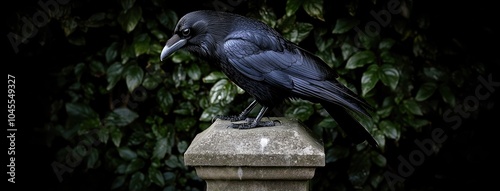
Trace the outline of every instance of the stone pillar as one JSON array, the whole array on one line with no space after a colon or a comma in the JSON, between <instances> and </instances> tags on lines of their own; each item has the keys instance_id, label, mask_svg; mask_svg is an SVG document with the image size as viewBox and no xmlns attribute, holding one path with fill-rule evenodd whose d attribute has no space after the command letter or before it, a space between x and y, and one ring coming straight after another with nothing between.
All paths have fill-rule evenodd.
<instances>
[{"instance_id":1,"label":"stone pillar","mask_svg":"<svg viewBox=\"0 0 500 191\"><path fill-rule=\"evenodd\" d=\"M309 190L309 180L314 177L315 168L325 166L325 157L323 144L314 138L309 130L296 120L285 118L271 118L271 120L280 120L275 127L262 127L251 129L238 129L228 128L231 122L222 120L217 120L207 129L196 136L184 154L185 165L195 167L197 175L207 183L207 191L223 190L232 191L241 190L252 191L275 190L296 190L305 191ZM270 120L266 118L262 120Z\"/></svg>"}]
</instances>

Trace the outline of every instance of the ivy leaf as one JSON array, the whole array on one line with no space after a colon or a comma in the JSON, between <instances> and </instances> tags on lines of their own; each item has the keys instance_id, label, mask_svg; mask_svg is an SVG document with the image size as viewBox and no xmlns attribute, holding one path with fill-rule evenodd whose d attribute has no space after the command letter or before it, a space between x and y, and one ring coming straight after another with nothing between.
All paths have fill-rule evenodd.
<instances>
[{"instance_id":1,"label":"ivy leaf","mask_svg":"<svg viewBox=\"0 0 500 191\"><path fill-rule=\"evenodd\" d=\"M113 181L111 185L111 189L115 189L121 187L124 183L126 179L127 175L119 175L121 176L117 176Z\"/></svg>"},{"instance_id":2,"label":"ivy leaf","mask_svg":"<svg viewBox=\"0 0 500 191\"><path fill-rule=\"evenodd\" d=\"M331 147L333 148L328 149L328 150L326 153L326 157L325 162L328 163L332 163L340 159L341 159L345 158L349 156L349 149L345 148L346 147L336 146Z\"/></svg>"},{"instance_id":3,"label":"ivy leaf","mask_svg":"<svg viewBox=\"0 0 500 191\"><path fill-rule=\"evenodd\" d=\"M123 67L124 69L123 65L117 62L116 62L109 67L108 68L106 72L107 76L108 85L106 88L108 91L112 89L121 78L122 77Z\"/></svg>"},{"instance_id":4,"label":"ivy leaf","mask_svg":"<svg viewBox=\"0 0 500 191\"><path fill-rule=\"evenodd\" d=\"M345 67L347 69L353 69L364 66L364 65L372 63L375 61L375 55L372 51L368 50L364 50L356 53L349 58Z\"/></svg>"},{"instance_id":5,"label":"ivy leaf","mask_svg":"<svg viewBox=\"0 0 500 191\"><path fill-rule=\"evenodd\" d=\"M161 83L162 79L160 75L154 74L147 74L142 84L147 90L152 90L154 89Z\"/></svg>"},{"instance_id":6,"label":"ivy leaf","mask_svg":"<svg viewBox=\"0 0 500 191\"><path fill-rule=\"evenodd\" d=\"M300 120L305 121L310 118L310 116L314 113L314 109L311 103L304 103L302 104L298 104L288 108L285 114L285 116L291 116L299 119Z\"/></svg>"},{"instance_id":7,"label":"ivy leaf","mask_svg":"<svg viewBox=\"0 0 500 191\"><path fill-rule=\"evenodd\" d=\"M90 71L92 75L98 77L104 74L105 72L104 66L103 66L102 62L96 61L95 60L90 62Z\"/></svg>"},{"instance_id":8,"label":"ivy leaf","mask_svg":"<svg viewBox=\"0 0 500 191\"><path fill-rule=\"evenodd\" d=\"M236 94L236 90L235 87L229 80L225 79L221 79L212 87L209 93L209 99L210 103L214 104L219 103L225 105L229 104L234 98Z\"/></svg>"},{"instance_id":9,"label":"ivy leaf","mask_svg":"<svg viewBox=\"0 0 500 191\"><path fill-rule=\"evenodd\" d=\"M121 107L113 110L113 112L109 114L106 118L106 121L108 125L110 125L122 127L128 125L133 122L133 121L139 117L139 115L135 112L125 107Z\"/></svg>"},{"instance_id":10,"label":"ivy leaf","mask_svg":"<svg viewBox=\"0 0 500 191\"><path fill-rule=\"evenodd\" d=\"M440 86L439 89L440 95L441 93L442 98L444 101L452 106L455 106L455 97L450 88L448 87L450 86Z\"/></svg>"},{"instance_id":11,"label":"ivy leaf","mask_svg":"<svg viewBox=\"0 0 500 191\"><path fill-rule=\"evenodd\" d=\"M227 78L227 77L224 73L217 71L213 72L212 72L206 76L202 79L203 83L214 83L220 80L220 79Z\"/></svg>"},{"instance_id":12,"label":"ivy leaf","mask_svg":"<svg viewBox=\"0 0 500 191\"><path fill-rule=\"evenodd\" d=\"M146 33L135 36L133 43L134 50L135 52L135 56L137 57L141 55L149 52L151 45L151 39L148 34L144 34Z\"/></svg>"},{"instance_id":13,"label":"ivy leaf","mask_svg":"<svg viewBox=\"0 0 500 191\"><path fill-rule=\"evenodd\" d=\"M160 24L166 28L174 28L178 19L178 18L175 12L171 10L167 10L165 11L159 11L161 12L157 14L156 17L160 23Z\"/></svg>"},{"instance_id":14,"label":"ivy leaf","mask_svg":"<svg viewBox=\"0 0 500 191\"><path fill-rule=\"evenodd\" d=\"M153 150L153 153L152 158L155 159L163 159L168 151L169 154L171 151L171 144L170 146L167 138L160 138L162 139L158 139Z\"/></svg>"},{"instance_id":15,"label":"ivy leaf","mask_svg":"<svg viewBox=\"0 0 500 191\"><path fill-rule=\"evenodd\" d=\"M383 120L378 125L381 130L385 136L391 139L398 140L400 136L400 132L399 128L394 122L387 120Z\"/></svg>"},{"instance_id":16,"label":"ivy leaf","mask_svg":"<svg viewBox=\"0 0 500 191\"><path fill-rule=\"evenodd\" d=\"M135 2L135 0L121 0L120 3L121 1L121 5L123 9L123 10L127 10L131 8L132 8Z\"/></svg>"},{"instance_id":17,"label":"ivy leaf","mask_svg":"<svg viewBox=\"0 0 500 191\"><path fill-rule=\"evenodd\" d=\"M149 168L148 175L149 179L154 183L159 186L162 187L165 185L165 180L163 176L159 170L154 168Z\"/></svg>"},{"instance_id":18,"label":"ivy leaf","mask_svg":"<svg viewBox=\"0 0 500 191\"><path fill-rule=\"evenodd\" d=\"M113 42L106 50L105 54L106 62L109 63L110 63L115 60L118 54L118 44L117 42Z\"/></svg>"},{"instance_id":19,"label":"ivy leaf","mask_svg":"<svg viewBox=\"0 0 500 191\"><path fill-rule=\"evenodd\" d=\"M135 28L142 17L142 11L141 7L135 6L137 7L133 7L126 11L121 12L117 18L118 22L127 33L129 33L135 29L133 28Z\"/></svg>"},{"instance_id":20,"label":"ivy leaf","mask_svg":"<svg viewBox=\"0 0 500 191\"><path fill-rule=\"evenodd\" d=\"M402 104L403 104L404 108L406 108L407 111L415 115L423 115L423 114L418 104L415 100L411 99L406 99L408 100L404 100Z\"/></svg>"},{"instance_id":21,"label":"ivy leaf","mask_svg":"<svg viewBox=\"0 0 500 191\"><path fill-rule=\"evenodd\" d=\"M314 28L312 24L308 23L305 23L297 22L294 27L292 27L290 31L286 32L283 36L291 41L291 42L295 43L299 43L300 42L307 37L312 29Z\"/></svg>"},{"instance_id":22,"label":"ivy leaf","mask_svg":"<svg viewBox=\"0 0 500 191\"><path fill-rule=\"evenodd\" d=\"M126 79L126 83L129 91L130 92L132 93L142 82L144 74L142 68L137 65L134 64L127 67L125 72L124 74Z\"/></svg>"},{"instance_id":23,"label":"ivy leaf","mask_svg":"<svg viewBox=\"0 0 500 191\"><path fill-rule=\"evenodd\" d=\"M135 172L131 177L129 185L129 190L132 191L139 191L144 190L145 178L144 174L140 172Z\"/></svg>"},{"instance_id":24,"label":"ivy leaf","mask_svg":"<svg viewBox=\"0 0 500 191\"><path fill-rule=\"evenodd\" d=\"M127 166L125 170L125 173L128 174L132 173L137 171L145 166L145 161L140 158L135 158L137 159L133 159Z\"/></svg>"},{"instance_id":25,"label":"ivy leaf","mask_svg":"<svg viewBox=\"0 0 500 191\"><path fill-rule=\"evenodd\" d=\"M363 73L361 81L362 95L365 96L368 92L374 88L379 79L378 70L379 69L378 65L374 64L373 64L369 66L367 70Z\"/></svg>"},{"instance_id":26,"label":"ivy leaf","mask_svg":"<svg viewBox=\"0 0 500 191\"><path fill-rule=\"evenodd\" d=\"M285 7L286 13L287 16L291 16L295 14L299 7L302 5L303 1L304 0L288 0Z\"/></svg>"},{"instance_id":27,"label":"ivy leaf","mask_svg":"<svg viewBox=\"0 0 500 191\"><path fill-rule=\"evenodd\" d=\"M337 19L335 26L332 32L334 34L342 34L350 30L354 27L358 25L360 22L359 20L351 18L339 18L341 19Z\"/></svg>"},{"instance_id":28,"label":"ivy leaf","mask_svg":"<svg viewBox=\"0 0 500 191\"><path fill-rule=\"evenodd\" d=\"M163 87L159 89L157 93L157 100L163 113L168 114L170 111L173 105L173 98L172 94Z\"/></svg>"},{"instance_id":29,"label":"ivy leaf","mask_svg":"<svg viewBox=\"0 0 500 191\"><path fill-rule=\"evenodd\" d=\"M99 158L99 153L97 149L96 148L92 148L88 151L90 152L87 158L87 168L95 168L96 166L96 164Z\"/></svg>"},{"instance_id":30,"label":"ivy leaf","mask_svg":"<svg viewBox=\"0 0 500 191\"><path fill-rule=\"evenodd\" d=\"M388 86L393 90L395 90L397 86L399 79L399 74L398 70L394 67L390 65L386 64L383 64L379 69L379 78L384 85Z\"/></svg>"},{"instance_id":31,"label":"ivy leaf","mask_svg":"<svg viewBox=\"0 0 500 191\"><path fill-rule=\"evenodd\" d=\"M367 153L355 153L352 158L348 171L347 170L349 181L356 187L362 187L370 174L371 163Z\"/></svg>"},{"instance_id":32,"label":"ivy leaf","mask_svg":"<svg viewBox=\"0 0 500 191\"><path fill-rule=\"evenodd\" d=\"M123 133L121 132L119 128L113 128L110 135L111 135L112 142L113 142L116 147L118 147L119 146L121 142L121 138L123 137Z\"/></svg>"},{"instance_id":33,"label":"ivy leaf","mask_svg":"<svg viewBox=\"0 0 500 191\"><path fill-rule=\"evenodd\" d=\"M324 21L323 14L323 0L308 0L303 3L303 7L304 9L307 13L308 14L314 18Z\"/></svg>"},{"instance_id":34,"label":"ivy leaf","mask_svg":"<svg viewBox=\"0 0 500 191\"><path fill-rule=\"evenodd\" d=\"M437 87L436 83L432 82L427 82L423 84L422 84L415 97L415 100L418 101L423 101L427 99L432 96L437 88Z\"/></svg>"},{"instance_id":35,"label":"ivy leaf","mask_svg":"<svg viewBox=\"0 0 500 191\"><path fill-rule=\"evenodd\" d=\"M394 39L390 38L384 38L384 40L383 38L379 44L379 49L384 50L388 50L394 45L396 41Z\"/></svg>"},{"instance_id":36,"label":"ivy leaf","mask_svg":"<svg viewBox=\"0 0 500 191\"><path fill-rule=\"evenodd\" d=\"M374 156L371 158L373 163L380 167L385 167L387 163L387 160L386 159L382 154L378 153L375 152Z\"/></svg>"},{"instance_id":37,"label":"ivy leaf","mask_svg":"<svg viewBox=\"0 0 500 191\"><path fill-rule=\"evenodd\" d=\"M196 64L191 64L187 69L187 73L190 78L194 80L199 80L201 77L201 71L198 65Z\"/></svg>"},{"instance_id":38,"label":"ivy leaf","mask_svg":"<svg viewBox=\"0 0 500 191\"><path fill-rule=\"evenodd\" d=\"M121 147L117 149L118 151L119 156L124 159L128 161L130 161L137 158L137 154L129 148L127 147Z\"/></svg>"}]
</instances>

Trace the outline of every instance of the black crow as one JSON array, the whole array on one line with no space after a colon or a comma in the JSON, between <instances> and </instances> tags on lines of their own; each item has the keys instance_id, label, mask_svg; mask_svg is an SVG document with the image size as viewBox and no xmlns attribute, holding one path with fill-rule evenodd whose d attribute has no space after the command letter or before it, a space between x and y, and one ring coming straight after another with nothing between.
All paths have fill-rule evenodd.
<instances>
[{"instance_id":1,"label":"black crow","mask_svg":"<svg viewBox=\"0 0 500 191\"><path fill-rule=\"evenodd\" d=\"M261 121L266 111L290 98L300 98L321 104L334 119L352 141L357 144L367 140L370 145L377 147L377 143L365 128L347 112L361 115L371 118L366 109L372 109L370 105L336 80L338 74L318 57L284 38L275 30L258 20L231 13L206 10L189 12L179 20L174 30L174 34L167 42L161 53L160 60L164 59L179 49L184 49L212 63L217 63L228 78L256 99L240 115L230 118L234 121L247 119L247 123L233 124L232 128L250 128L274 125L274 121ZM249 112L259 103L262 107L255 119L247 118Z\"/></svg>"}]
</instances>

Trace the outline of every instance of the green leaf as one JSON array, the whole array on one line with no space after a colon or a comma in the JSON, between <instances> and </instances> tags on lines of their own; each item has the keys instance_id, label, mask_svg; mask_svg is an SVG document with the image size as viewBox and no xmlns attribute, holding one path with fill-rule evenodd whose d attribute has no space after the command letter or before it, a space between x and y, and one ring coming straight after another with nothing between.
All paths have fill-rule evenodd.
<instances>
[{"instance_id":1,"label":"green leaf","mask_svg":"<svg viewBox=\"0 0 500 191\"><path fill-rule=\"evenodd\" d=\"M112 142L113 142L116 147L120 147L119 146L121 142L121 138L123 137L123 133L121 132L119 128L113 128L113 130L112 130L110 135L111 135Z\"/></svg>"},{"instance_id":2,"label":"green leaf","mask_svg":"<svg viewBox=\"0 0 500 191\"><path fill-rule=\"evenodd\" d=\"M88 119L99 119L99 117L97 113L88 105L80 103L66 103L65 107L68 115L73 118L81 120Z\"/></svg>"},{"instance_id":3,"label":"green leaf","mask_svg":"<svg viewBox=\"0 0 500 191\"><path fill-rule=\"evenodd\" d=\"M446 73L440 69L433 67L427 67L423 69L425 75L430 78L436 81L442 80L446 78L445 77Z\"/></svg>"},{"instance_id":4,"label":"green leaf","mask_svg":"<svg viewBox=\"0 0 500 191\"><path fill-rule=\"evenodd\" d=\"M287 16L291 16L295 14L298 9L302 4L304 0L288 0L285 7L286 13Z\"/></svg>"},{"instance_id":5,"label":"green leaf","mask_svg":"<svg viewBox=\"0 0 500 191\"><path fill-rule=\"evenodd\" d=\"M139 115L135 112L125 107L121 107L113 110L113 112L109 114L106 118L107 125L119 126L120 127L128 125L133 122L133 121L139 117Z\"/></svg>"},{"instance_id":6,"label":"green leaf","mask_svg":"<svg viewBox=\"0 0 500 191\"><path fill-rule=\"evenodd\" d=\"M135 172L139 170L145 166L145 164L144 160L143 160L139 158L135 158L137 159L133 159L127 166L125 170L125 173L128 174Z\"/></svg>"},{"instance_id":7,"label":"green leaf","mask_svg":"<svg viewBox=\"0 0 500 191\"><path fill-rule=\"evenodd\" d=\"M332 32L334 34L342 34L350 30L354 27L358 25L361 22L357 19L353 18L339 18L341 19L337 19L335 26Z\"/></svg>"},{"instance_id":8,"label":"green leaf","mask_svg":"<svg viewBox=\"0 0 500 191\"><path fill-rule=\"evenodd\" d=\"M172 94L163 87L159 89L157 93L157 100L163 113L168 114L173 106L173 98Z\"/></svg>"},{"instance_id":9,"label":"green leaf","mask_svg":"<svg viewBox=\"0 0 500 191\"><path fill-rule=\"evenodd\" d=\"M113 181L111 185L111 189L115 189L121 187L124 183L126 179L127 175L119 175L121 176L116 176L116 177Z\"/></svg>"},{"instance_id":10,"label":"green leaf","mask_svg":"<svg viewBox=\"0 0 500 191\"><path fill-rule=\"evenodd\" d=\"M375 153L373 157L371 158L373 163L380 167L385 167L387 163L387 160L386 159L382 154L374 152Z\"/></svg>"},{"instance_id":11,"label":"green leaf","mask_svg":"<svg viewBox=\"0 0 500 191\"><path fill-rule=\"evenodd\" d=\"M418 104L415 100L411 99L406 99L408 100L404 100L402 104L406 109L409 112L415 115L419 115L419 116L423 115L423 114Z\"/></svg>"},{"instance_id":12,"label":"green leaf","mask_svg":"<svg viewBox=\"0 0 500 191\"><path fill-rule=\"evenodd\" d=\"M298 22L293 26L292 26L291 30L283 34L284 37L294 43L299 43L308 36L312 29L314 28L312 24L308 23L304 23Z\"/></svg>"},{"instance_id":13,"label":"green leaf","mask_svg":"<svg viewBox=\"0 0 500 191\"><path fill-rule=\"evenodd\" d=\"M108 68L106 72L107 74L108 87L107 85L106 90L109 90L113 89L117 82L121 79L123 71L123 65L117 62L116 62L109 67Z\"/></svg>"},{"instance_id":14,"label":"green leaf","mask_svg":"<svg viewBox=\"0 0 500 191\"><path fill-rule=\"evenodd\" d=\"M83 63L78 63L74 68L74 73L77 78L78 83L79 82L85 68L85 64Z\"/></svg>"},{"instance_id":15,"label":"green leaf","mask_svg":"<svg viewBox=\"0 0 500 191\"><path fill-rule=\"evenodd\" d=\"M143 69L137 65L134 64L127 67L125 72L124 74L125 76L128 89L131 93L141 84L143 79L144 73Z\"/></svg>"},{"instance_id":16,"label":"green leaf","mask_svg":"<svg viewBox=\"0 0 500 191\"><path fill-rule=\"evenodd\" d=\"M296 118L302 121L305 121L310 118L310 116L314 113L314 109L311 103L303 103L301 104L295 104L294 106L290 107L286 110L285 116L292 117Z\"/></svg>"},{"instance_id":17,"label":"green leaf","mask_svg":"<svg viewBox=\"0 0 500 191\"><path fill-rule=\"evenodd\" d=\"M161 172L157 169L153 168L149 168L148 175L149 179L154 183L159 186L162 187L165 185L165 181L163 176Z\"/></svg>"},{"instance_id":18,"label":"green leaf","mask_svg":"<svg viewBox=\"0 0 500 191\"><path fill-rule=\"evenodd\" d=\"M212 87L209 93L209 99L210 103L214 104L218 104L219 103L223 105L226 105L232 102L236 94L236 87L229 80L225 79L221 79Z\"/></svg>"},{"instance_id":19,"label":"green leaf","mask_svg":"<svg viewBox=\"0 0 500 191\"><path fill-rule=\"evenodd\" d=\"M96 62L95 60L90 62L90 72L93 76L97 76L98 77L103 75L104 73L104 66L101 62L97 61Z\"/></svg>"},{"instance_id":20,"label":"green leaf","mask_svg":"<svg viewBox=\"0 0 500 191\"><path fill-rule=\"evenodd\" d=\"M180 153L184 153L188 147L188 143L186 141L182 141L177 144L177 148L179 152Z\"/></svg>"},{"instance_id":21,"label":"green leaf","mask_svg":"<svg viewBox=\"0 0 500 191\"><path fill-rule=\"evenodd\" d=\"M168 29L170 29L174 28L178 20L178 18L175 12L171 10L166 10L164 11L160 11L156 16L161 25Z\"/></svg>"},{"instance_id":22,"label":"green leaf","mask_svg":"<svg viewBox=\"0 0 500 191\"><path fill-rule=\"evenodd\" d=\"M371 163L367 153L360 152L358 153L354 153L351 160L349 168L347 171L349 181L356 187L363 187L364 184L370 174Z\"/></svg>"},{"instance_id":23,"label":"green leaf","mask_svg":"<svg viewBox=\"0 0 500 191\"><path fill-rule=\"evenodd\" d=\"M120 3L121 1L121 5L123 9L124 11L125 9L125 11L133 7L133 6L135 2L135 0L121 0Z\"/></svg>"},{"instance_id":24,"label":"green leaf","mask_svg":"<svg viewBox=\"0 0 500 191\"><path fill-rule=\"evenodd\" d=\"M196 64L191 64L187 69L187 73L190 78L194 80L199 80L201 77L201 71L198 65Z\"/></svg>"},{"instance_id":25,"label":"green leaf","mask_svg":"<svg viewBox=\"0 0 500 191\"><path fill-rule=\"evenodd\" d=\"M154 74L146 74L146 77L144 79L143 84L142 82L143 87L147 89L148 90L152 90L156 88L162 81L162 79L160 75Z\"/></svg>"},{"instance_id":26,"label":"green leaf","mask_svg":"<svg viewBox=\"0 0 500 191\"><path fill-rule=\"evenodd\" d=\"M418 101L422 101L426 100L433 95L437 87L436 83L432 82L427 82L423 84L422 84L415 97L415 100Z\"/></svg>"},{"instance_id":27,"label":"green leaf","mask_svg":"<svg viewBox=\"0 0 500 191\"><path fill-rule=\"evenodd\" d=\"M89 154L87 160L87 168L95 168L96 166L96 164L99 158L99 153L97 149L96 148L92 148L89 150Z\"/></svg>"},{"instance_id":28,"label":"green leaf","mask_svg":"<svg viewBox=\"0 0 500 191\"><path fill-rule=\"evenodd\" d=\"M183 167L183 165L175 155L171 155L166 161L165 159L165 163L168 167L172 168Z\"/></svg>"},{"instance_id":29,"label":"green leaf","mask_svg":"<svg viewBox=\"0 0 500 191\"><path fill-rule=\"evenodd\" d=\"M455 102L455 97L448 85L447 87L444 85L439 87L439 91L444 101L452 106L455 106L456 100Z\"/></svg>"},{"instance_id":30,"label":"green leaf","mask_svg":"<svg viewBox=\"0 0 500 191\"><path fill-rule=\"evenodd\" d=\"M392 66L387 64L384 64L380 66L379 71L379 78L381 82L385 85L390 87L393 90L395 90L399 81L399 72L396 68Z\"/></svg>"},{"instance_id":31,"label":"green leaf","mask_svg":"<svg viewBox=\"0 0 500 191\"><path fill-rule=\"evenodd\" d=\"M400 132L401 133L398 126L393 122L388 120L384 120L380 122L378 126L385 136L391 139L398 140L400 136Z\"/></svg>"},{"instance_id":32,"label":"green leaf","mask_svg":"<svg viewBox=\"0 0 500 191\"><path fill-rule=\"evenodd\" d=\"M205 83L214 83L220 80L221 79L227 78L225 74L221 72L217 71L213 71L215 72L212 72L208 75L203 78L202 81Z\"/></svg>"},{"instance_id":33,"label":"green leaf","mask_svg":"<svg viewBox=\"0 0 500 191\"><path fill-rule=\"evenodd\" d=\"M117 149L120 156L122 158L128 161L132 160L137 158L137 154L129 148L127 147L121 147Z\"/></svg>"},{"instance_id":34,"label":"green leaf","mask_svg":"<svg viewBox=\"0 0 500 191\"><path fill-rule=\"evenodd\" d=\"M394 39L390 38L384 38L384 40L383 38L379 44L379 49L382 50L389 50L394 45L396 41Z\"/></svg>"},{"instance_id":35,"label":"green leaf","mask_svg":"<svg viewBox=\"0 0 500 191\"><path fill-rule=\"evenodd\" d=\"M369 66L367 70L363 73L361 81L362 95L365 96L368 92L374 88L379 79L378 71L379 69L378 65L374 64L373 64Z\"/></svg>"},{"instance_id":36,"label":"green leaf","mask_svg":"<svg viewBox=\"0 0 500 191\"><path fill-rule=\"evenodd\" d=\"M116 58L118 54L118 44L117 42L113 42L106 50L105 54L106 62L109 63L113 62Z\"/></svg>"},{"instance_id":37,"label":"green leaf","mask_svg":"<svg viewBox=\"0 0 500 191\"><path fill-rule=\"evenodd\" d=\"M149 53L149 52L151 45L151 39L148 34L147 34L144 33L137 36L135 36L133 43L134 50L135 52L135 56L137 57L143 54Z\"/></svg>"},{"instance_id":38,"label":"green leaf","mask_svg":"<svg viewBox=\"0 0 500 191\"><path fill-rule=\"evenodd\" d=\"M325 162L328 163L332 163L340 159L342 159L348 157L350 153L348 148L343 147L339 146L333 146L332 148L328 149L328 151L326 153L326 158Z\"/></svg>"},{"instance_id":39,"label":"green leaf","mask_svg":"<svg viewBox=\"0 0 500 191\"><path fill-rule=\"evenodd\" d=\"M158 139L153 150L153 154L152 157L158 159L162 159L164 158L166 153L171 153L171 149L172 145L169 145L169 142L167 138L160 138L162 139Z\"/></svg>"},{"instance_id":40,"label":"green leaf","mask_svg":"<svg viewBox=\"0 0 500 191\"><path fill-rule=\"evenodd\" d=\"M142 11L141 7L137 6L135 7L133 7L126 11L121 12L118 17L118 22L127 33L129 33L134 30L138 23L142 17Z\"/></svg>"},{"instance_id":41,"label":"green leaf","mask_svg":"<svg viewBox=\"0 0 500 191\"><path fill-rule=\"evenodd\" d=\"M303 3L303 7L306 12L312 17L318 19L322 21L324 21L323 14L323 0L308 0Z\"/></svg>"},{"instance_id":42,"label":"green leaf","mask_svg":"<svg viewBox=\"0 0 500 191\"><path fill-rule=\"evenodd\" d=\"M356 53L349 58L345 67L347 69L352 69L356 68L361 67L367 64L374 63L375 59L375 55L372 51L368 50L364 50Z\"/></svg>"},{"instance_id":43,"label":"green leaf","mask_svg":"<svg viewBox=\"0 0 500 191\"><path fill-rule=\"evenodd\" d=\"M172 182L175 181L176 178L176 174L172 172L167 172L163 173L163 175L164 179L168 182Z\"/></svg>"},{"instance_id":44,"label":"green leaf","mask_svg":"<svg viewBox=\"0 0 500 191\"><path fill-rule=\"evenodd\" d=\"M139 191L144 190L145 182L145 178L144 174L140 172L135 172L131 177L129 185L129 191Z\"/></svg>"}]
</instances>

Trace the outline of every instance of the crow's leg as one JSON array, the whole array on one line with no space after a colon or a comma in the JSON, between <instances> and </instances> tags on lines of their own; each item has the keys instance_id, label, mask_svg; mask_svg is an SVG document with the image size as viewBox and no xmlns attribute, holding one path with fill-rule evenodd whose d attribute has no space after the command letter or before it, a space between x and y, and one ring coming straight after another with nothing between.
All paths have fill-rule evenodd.
<instances>
[{"instance_id":1,"label":"crow's leg","mask_svg":"<svg viewBox=\"0 0 500 191\"><path fill-rule=\"evenodd\" d=\"M224 120L236 121L240 121L246 119L248 115L256 105L257 103L257 101L255 100L251 102L249 106L243 110L241 114L237 116L218 116L214 118L216 118Z\"/></svg>"},{"instance_id":2,"label":"crow's leg","mask_svg":"<svg viewBox=\"0 0 500 191\"><path fill-rule=\"evenodd\" d=\"M255 119L252 121L251 122L249 121L245 123L239 123L237 124L233 123L230 127L234 128L243 129L248 129L258 127L266 127L275 126L275 121L266 121L262 122L261 120L264 115L268 109L268 107L263 106L262 108Z\"/></svg>"}]
</instances>

